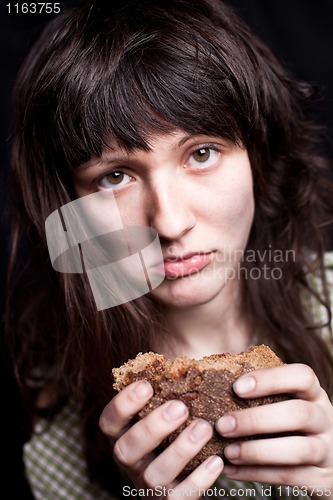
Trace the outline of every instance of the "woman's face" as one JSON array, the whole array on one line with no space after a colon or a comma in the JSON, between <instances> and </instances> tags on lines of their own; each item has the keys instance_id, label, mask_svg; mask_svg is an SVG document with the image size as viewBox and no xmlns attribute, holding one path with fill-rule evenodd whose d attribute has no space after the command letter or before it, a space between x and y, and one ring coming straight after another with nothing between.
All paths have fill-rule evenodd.
<instances>
[{"instance_id":1,"label":"woman's face","mask_svg":"<svg viewBox=\"0 0 333 500\"><path fill-rule=\"evenodd\" d=\"M138 150L128 153L121 148L107 150L101 157L92 160L77 171L74 178L76 193L80 197L102 190L112 190L124 226L140 226L153 227L158 233L163 253L165 278L162 284L150 293L154 298L171 307L188 307L208 303L227 291L238 287L240 261L247 242L254 215L253 181L247 151L223 139L212 136L192 135L182 131L155 136L149 152Z\"/></svg>"}]
</instances>

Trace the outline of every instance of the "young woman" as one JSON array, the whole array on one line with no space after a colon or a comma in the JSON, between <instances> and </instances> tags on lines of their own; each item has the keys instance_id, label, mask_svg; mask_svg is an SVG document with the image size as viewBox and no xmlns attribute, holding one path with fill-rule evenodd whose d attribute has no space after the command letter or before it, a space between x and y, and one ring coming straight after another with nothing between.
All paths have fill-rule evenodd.
<instances>
[{"instance_id":1,"label":"young woman","mask_svg":"<svg viewBox=\"0 0 333 500\"><path fill-rule=\"evenodd\" d=\"M13 143L13 179L17 216L13 232L7 323L15 367L31 417L31 438L23 450L27 473L35 498L107 498L139 495L199 498L207 489L207 495L273 497L316 495L333 499L333 451L332 368L329 287L330 270L325 268L325 226L331 219L332 186L326 174L328 166L319 153L320 130L307 117L312 91L303 83L295 82L227 6L218 0L125 1L117 2L89 1L81 7L63 13L48 25L23 64L16 86L16 132ZM162 406L133 426L130 421L152 396L152 388L145 382L135 383L114 395L111 370L141 352L153 350L171 358L182 355L196 357L226 351L236 353L262 341L271 346L287 365L253 373L238 380L234 388L240 398L291 392L292 400L225 415L215 423L220 435L241 438L238 445L226 447L227 466L219 457L211 457L181 482L177 478L185 465L212 436L212 428L203 420L194 421L162 454L155 455L156 445L186 420L187 408L177 400ZM152 228L158 234L166 279L144 296L98 311L86 273L56 272L52 267L46 242L45 221L51 214L77 199L86 200L95 195L110 196L124 227ZM279 438L247 441L246 436L281 433Z\"/></svg>"}]
</instances>

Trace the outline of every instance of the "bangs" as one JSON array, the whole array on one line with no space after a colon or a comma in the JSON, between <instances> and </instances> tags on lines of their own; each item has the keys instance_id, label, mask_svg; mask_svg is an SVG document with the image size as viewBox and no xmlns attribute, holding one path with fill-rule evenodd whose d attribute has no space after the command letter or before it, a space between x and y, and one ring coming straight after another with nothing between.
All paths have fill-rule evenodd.
<instances>
[{"instance_id":1,"label":"bangs","mask_svg":"<svg viewBox=\"0 0 333 500\"><path fill-rule=\"evenodd\" d=\"M94 78L89 81L89 89L68 86L69 95L63 101L64 109L58 108L58 112L66 116L58 135L66 142L61 145L66 154L68 164L74 166L87 160L92 155L100 155L103 149L114 144L129 150L135 148L148 149L149 140L152 135L179 129L194 133L222 136L233 142L240 140L241 133L235 110L235 103L230 92L227 78L218 80L206 64L202 65L202 55L177 51L171 46L158 47L158 39L154 42L149 38L149 45L127 52L114 70L109 67L107 71L100 71L100 79ZM76 103L74 108L65 110L69 103ZM55 124L60 122L57 117Z\"/></svg>"},{"instance_id":2,"label":"bangs","mask_svg":"<svg viewBox=\"0 0 333 500\"><path fill-rule=\"evenodd\" d=\"M223 137L235 143L243 141L244 130L248 129L250 100L246 81L241 85L237 75L245 61L238 61L240 49L228 41L227 48L223 46L223 37L211 41L193 25L192 32L178 20L177 24L167 19L155 18L150 27L146 19L145 29L135 26L135 32L125 35L105 24L102 33L100 25L95 28L99 30L98 37L91 26L89 34L82 35L79 41L80 47L75 47L76 58L71 57L72 63L59 82L59 89L52 126L55 150L63 152L65 163L73 168L87 161L93 156L100 156L103 150L117 145L127 150L136 149L148 150L151 137L157 133L163 133L179 129L195 134L205 134Z\"/></svg>"},{"instance_id":3,"label":"bangs","mask_svg":"<svg viewBox=\"0 0 333 500\"><path fill-rule=\"evenodd\" d=\"M170 0L167 6L161 6L161 2L151 3L125 2L117 7L96 2L89 10L80 9L77 17L67 13L51 22L39 42L41 66L36 68L35 59L28 60L22 74L22 88L29 88L23 83L28 77L35 88L33 94L24 99L30 103L32 113L24 113L34 121L25 128L35 131L33 137L26 139L45 153L45 162L56 170L74 169L94 156L100 156L103 150L115 146L128 150L139 149L149 150L149 144L153 135L181 129L189 133L222 137L232 142L246 145L254 135L258 116L257 71L246 44L241 42L238 20L229 9L218 2L198 2L191 7L192 2ZM99 13L89 16L93 8L97 8Z\"/></svg>"}]
</instances>

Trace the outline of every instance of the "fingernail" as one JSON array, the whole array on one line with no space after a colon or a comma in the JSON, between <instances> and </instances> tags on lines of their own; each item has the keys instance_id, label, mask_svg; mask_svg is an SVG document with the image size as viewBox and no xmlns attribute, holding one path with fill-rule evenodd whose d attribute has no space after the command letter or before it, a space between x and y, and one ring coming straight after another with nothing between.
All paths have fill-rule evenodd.
<instances>
[{"instance_id":1,"label":"fingernail","mask_svg":"<svg viewBox=\"0 0 333 500\"><path fill-rule=\"evenodd\" d=\"M143 380L144 381L140 381L134 388L133 387L132 394L136 400L142 400L146 398L151 395L152 395L152 386L147 381Z\"/></svg>"},{"instance_id":2,"label":"fingernail","mask_svg":"<svg viewBox=\"0 0 333 500\"><path fill-rule=\"evenodd\" d=\"M206 467L210 472L214 473L222 469L223 465L223 460L218 456L212 456L208 458L205 464Z\"/></svg>"},{"instance_id":3,"label":"fingernail","mask_svg":"<svg viewBox=\"0 0 333 500\"><path fill-rule=\"evenodd\" d=\"M195 442L200 441L209 436L212 432L211 427L209 423L203 420L196 420L191 430L191 437Z\"/></svg>"},{"instance_id":4,"label":"fingernail","mask_svg":"<svg viewBox=\"0 0 333 500\"><path fill-rule=\"evenodd\" d=\"M236 444L232 444L232 445L227 446L224 451L226 457L231 460L236 459L238 459L240 455L240 446Z\"/></svg>"},{"instance_id":5,"label":"fingernail","mask_svg":"<svg viewBox=\"0 0 333 500\"><path fill-rule=\"evenodd\" d=\"M228 415L222 417L217 420L216 424L216 428L220 434L227 434L232 431L235 430L236 426L236 419L232 416Z\"/></svg>"},{"instance_id":6,"label":"fingernail","mask_svg":"<svg viewBox=\"0 0 333 500\"><path fill-rule=\"evenodd\" d=\"M254 390L256 383L255 379L252 377L242 377L234 382L233 387L234 390L237 394L241 396L246 394Z\"/></svg>"},{"instance_id":7,"label":"fingernail","mask_svg":"<svg viewBox=\"0 0 333 500\"><path fill-rule=\"evenodd\" d=\"M164 414L167 420L175 420L183 416L187 413L187 408L183 402L179 401L170 401L172 402L168 403L164 410Z\"/></svg>"}]
</instances>

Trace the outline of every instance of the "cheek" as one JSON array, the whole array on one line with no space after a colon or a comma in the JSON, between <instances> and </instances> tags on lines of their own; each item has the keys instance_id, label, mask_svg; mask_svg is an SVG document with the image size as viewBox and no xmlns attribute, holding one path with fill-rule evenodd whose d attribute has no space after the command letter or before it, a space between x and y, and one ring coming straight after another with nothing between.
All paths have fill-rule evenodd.
<instances>
[{"instance_id":1,"label":"cheek","mask_svg":"<svg viewBox=\"0 0 333 500\"><path fill-rule=\"evenodd\" d=\"M239 183L234 183L237 185L234 190L230 190L229 194L231 195L226 198L226 201L225 211L228 215L228 220L231 225L235 225L237 230L237 226L242 227L247 226L252 224L253 217L254 213L254 198L253 193L252 186L246 185L239 185Z\"/></svg>"},{"instance_id":2,"label":"cheek","mask_svg":"<svg viewBox=\"0 0 333 500\"><path fill-rule=\"evenodd\" d=\"M245 233L246 238L253 222L254 210L255 207L254 200L252 176L250 167L245 164L243 169L236 169L230 176L225 176L219 184L215 184L214 191L214 195L210 197L210 203L207 207L206 215L210 222L215 221L216 225L227 230L229 234L234 234Z\"/></svg>"}]
</instances>

